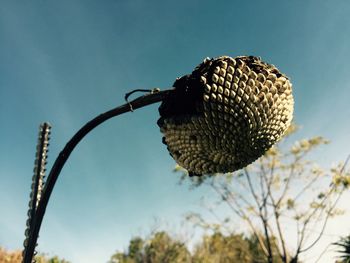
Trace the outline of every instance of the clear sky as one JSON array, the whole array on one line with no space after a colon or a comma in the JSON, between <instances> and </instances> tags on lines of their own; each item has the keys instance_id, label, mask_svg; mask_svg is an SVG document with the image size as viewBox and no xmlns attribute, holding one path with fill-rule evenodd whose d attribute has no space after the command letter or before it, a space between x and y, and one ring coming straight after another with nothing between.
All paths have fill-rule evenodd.
<instances>
[{"instance_id":1,"label":"clear sky","mask_svg":"<svg viewBox=\"0 0 350 263\"><path fill-rule=\"evenodd\" d=\"M122 0L99 1L71 0L53 1L4 1L0 2L0 195L1 206L0 227L0 245L10 249L22 248L28 200L39 124L47 120L53 125L49 157L49 166L67 141L85 122L100 113L123 103L124 93L137 88L170 88L176 77L187 74L206 57L250 55L261 56L265 61L274 64L291 78L294 87L295 105L295 122L303 127L298 136L303 137L321 135L331 140L331 144L318 153L318 161L329 166L335 161L344 160L350 151L350 63L350 2L346 0L326 1L315 0L271 1L236 1L232 0L212 1L194 0L162 1ZM39 240L39 250L60 255L74 262L105 262L116 249L124 249L131 237L147 231L157 217L173 225L182 220L182 215L189 210L201 211L199 201L201 194L215 195L203 190L192 192L185 187L177 185L178 176L171 171L175 164L161 141L161 135L156 124L158 117L157 104L108 121L90 134L73 153L57 182L44 219ZM339 233L350 234L349 224L341 223Z\"/></svg>"}]
</instances>

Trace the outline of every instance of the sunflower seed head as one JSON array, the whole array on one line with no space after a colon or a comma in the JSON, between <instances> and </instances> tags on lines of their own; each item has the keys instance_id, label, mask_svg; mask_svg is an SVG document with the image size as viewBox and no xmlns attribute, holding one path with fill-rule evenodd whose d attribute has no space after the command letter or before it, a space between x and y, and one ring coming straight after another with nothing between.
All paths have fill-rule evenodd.
<instances>
[{"instance_id":1,"label":"sunflower seed head","mask_svg":"<svg viewBox=\"0 0 350 263\"><path fill-rule=\"evenodd\" d=\"M212 59L206 59L190 74L177 79L174 84L174 94L162 102L159 111L161 116L158 122L160 129L164 136L163 141L167 146L170 154L178 164L194 175L233 172L246 166L260 157L275 143L279 140L291 123L294 103L292 93L292 86L288 78L275 67L264 62L259 57L243 56L234 58L224 56Z\"/></svg>"}]
</instances>

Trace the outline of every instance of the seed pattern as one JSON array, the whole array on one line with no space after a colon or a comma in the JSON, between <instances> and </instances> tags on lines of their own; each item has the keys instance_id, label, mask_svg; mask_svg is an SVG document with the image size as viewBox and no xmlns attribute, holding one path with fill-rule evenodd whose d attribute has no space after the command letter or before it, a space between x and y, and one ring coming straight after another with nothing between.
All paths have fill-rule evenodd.
<instances>
[{"instance_id":1,"label":"seed pattern","mask_svg":"<svg viewBox=\"0 0 350 263\"><path fill-rule=\"evenodd\" d=\"M294 103L292 93L292 85L287 77L274 66L264 62L259 58L251 56L243 56L234 58L223 56L212 59L206 59L190 74L177 79L174 84L174 95L163 101L159 109L161 117L158 122L160 129L164 136L163 141L168 147L169 152L179 165L188 170L191 175L232 172L242 168L253 162L268 150L275 142L279 140L290 124L292 119Z\"/></svg>"}]
</instances>

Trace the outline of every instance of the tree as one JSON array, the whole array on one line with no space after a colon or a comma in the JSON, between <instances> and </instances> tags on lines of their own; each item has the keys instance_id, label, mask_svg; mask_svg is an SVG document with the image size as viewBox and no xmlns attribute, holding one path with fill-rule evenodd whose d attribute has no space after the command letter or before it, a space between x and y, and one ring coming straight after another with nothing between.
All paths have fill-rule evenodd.
<instances>
[{"instance_id":1,"label":"tree","mask_svg":"<svg viewBox=\"0 0 350 263\"><path fill-rule=\"evenodd\" d=\"M218 204L226 204L232 213L219 224L219 228L233 220L239 219L244 222L250 231L255 237L264 255L267 262L279 262L274 259L278 257L283 263L298 263L300 255L309 250L319 241L323 234L329 219L342 213L336 206L341 196L350 184L350 172L345 170L347 161L327 171L322 169L314 162L307 159L311 152L328 141L321 137L316 137L309 139L297 141L286 151L281 150L283 144L288 144L287 138L296 131L296 127L292 125L282 142L272 148L259 160L238 172L221 175L206 175L199 177L188 177L186 173L181 167L177 167L174 171L183 171L181 181L190 180L191 189L207 185L219 196ZM203 227L203 221L198 214L190 213L188 218L197 223L201 222ZM285 229L294 227L295 233L294 239ZM211 213L215 214L215 209L210 208ZM319 230L317 235L314 235L314 230ZM290 249L293 247L292 240L294 240L294 249Z\"/></svg>"},{"instance_id":2,"label":"tree","mask_svg":"<svg viewBox=\"0 0 350 263\"><path fill-rule=\"evenodd\" d=\"M241 234L237 234L225 235L220 232L216 232L211 235L205 235L200 243L195 248L192 260L193 263L230 263L234 262L247 263L253 263L264 262L264 256L253 236L250 239L246 238Z\"/></svg>"},{"instance_id":3,"label":"tree","mask_svg":"<svg viewBox=\"0 0 350 263\"><path fill-rule=\"evenodd\" d=\"M265 262L264 254L260 248L256 238L252 236L248 238L240 234L235 234L225 235L219 231L202 237L201 241L196 244L192 254L188 251L184 243L174 239L167 233L163 231L157 232L149 238L144 240L139 237L134 238L130 240L127 252L118 252L111 257L110 263L174 263L172 262L184 263L188 262L195 263L258 263ZM275 262L282 262L277 257Z\"/></svg>"},{"instance_id":4,"label":"tree","mask_svg":"<svg viewBox=\"0 0 350 263\"><path fill-rule=\"evenodd\" d=\"M342 238L337 242L333 244L337 246L342 250L338 250L337 253L338 251L341 255L339 256L340 260L339 263L350 263L350 235L347 236Z\"/></svg>"},{"instance_id":5,"label":"tree","mask_svg":"<svg viewBox=\"0 0 350 263\"><path fill-rule=\"evenodd\" d=\"M111 257L110 263L182 263L191 262L191 256L184 243L174 239L170 237L168 233L161 231L162 232L157 232L149 239L145 241L139 237L133 238L130 242L128 250L125 252L118 252Z\"/></svg>"}]
</instances>

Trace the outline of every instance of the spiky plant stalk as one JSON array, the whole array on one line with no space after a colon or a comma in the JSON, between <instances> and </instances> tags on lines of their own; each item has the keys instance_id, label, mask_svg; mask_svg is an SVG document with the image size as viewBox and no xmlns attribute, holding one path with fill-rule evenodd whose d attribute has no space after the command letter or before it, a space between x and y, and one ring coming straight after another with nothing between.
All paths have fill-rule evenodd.
<instances>
[{"instance_id":1,"label":"spiky plant stalk","mask_svg":"<svg viewBox=\"0 0 350 263\"><path fill-rule=\"evenodd\" d=\"M35 215L39 204L44 184L46 168L48 147L49 143L51 126L47 123L40 124L37 146L37 148L34 166L34 173L32 179L32 181L30 197L28 213L28 218L26 224L25 236L23 258L29 243L29 239L33 224Z\"/></svg>"}]
</instances>

